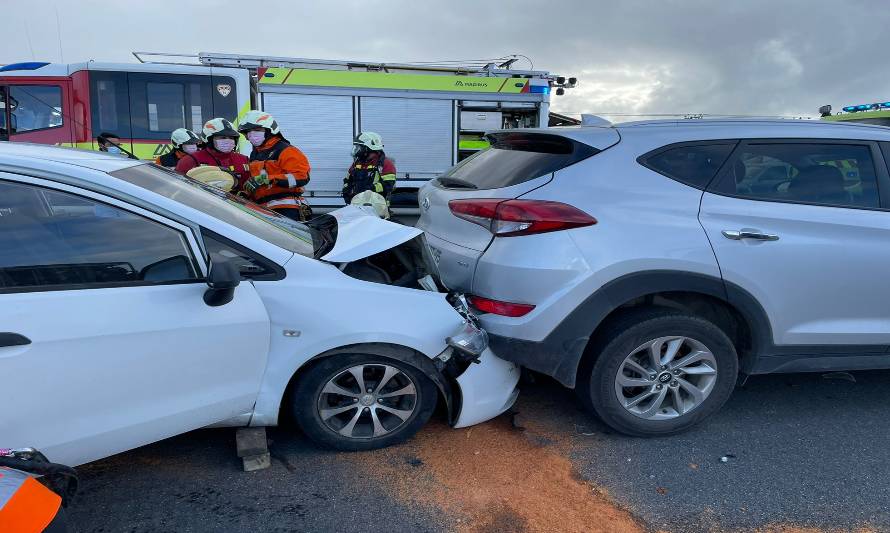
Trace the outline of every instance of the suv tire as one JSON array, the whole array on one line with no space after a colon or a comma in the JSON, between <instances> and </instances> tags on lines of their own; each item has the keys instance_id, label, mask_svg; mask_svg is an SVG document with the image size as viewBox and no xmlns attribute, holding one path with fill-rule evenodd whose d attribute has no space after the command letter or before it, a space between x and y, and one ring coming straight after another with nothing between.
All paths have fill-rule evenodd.
<instances>
[{"instance_id":1,"label":"suv tire","mask_svg":"<svg viewBox=\"0 0 890 533\"><path fill-rule=\"evenodd\" d=\"M644 437L668 435L684 431L719 410L733 392L738 372L738 358L732 342L723 331L712 323L697 316L671 310L649 310L629 314L607 325L600 342L601 349L587 380L578 388L584 404L592 408L607 425L624 434Z\"/></svg>"},{"instance_id":2,"label":"suv tire","mask_svg":"<svg viewBox=\"0 0 890 533\"><path fill-rule=\"evenodd\" d=\"M381 448L402 442L413 436L430 418L437 404L438 394L435 384L420 370L406 362L377 355L356 353L352 354L339 354L324 358L306 370L294 387L291 401L295 420L310 439L323 446L345 451L360 451Z\"/></svg>"}]
</instances>

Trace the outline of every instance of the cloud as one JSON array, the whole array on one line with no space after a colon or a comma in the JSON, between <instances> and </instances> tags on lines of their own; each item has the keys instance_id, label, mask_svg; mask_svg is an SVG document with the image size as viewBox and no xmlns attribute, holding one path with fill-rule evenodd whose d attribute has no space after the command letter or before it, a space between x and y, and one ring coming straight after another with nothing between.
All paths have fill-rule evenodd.
<instances>
[{"instance_id":1,"label":"cloud","mask_svg":"<svg viewBox=\"0 0 890 533\"><path fill-rule=\"evenodd\" d=\"M37 59L59 60L54 7L59 9L65 60L131 61L130 50L190 52L221 51L249 54L384 61L416 61L488 59L519 52L532 58L535 67L580 78L579 87L553 99L553 110L569 112L606 112L627 114L700 113L770 115L814 114L821 104L841 105L890 99L890 79L884 58L889 43L890 11L883 0L747 0L743 2L715 2L708 0L624 0L620 1L556 0L546 3L530 0L497 1L458 0L430 2L403 0L340 0L336 2L266 0L260 5L238 0L158 0L151 2L4 0L7 25L0 63L31 59L31 47Z\"/></svg>"}]
</instances>

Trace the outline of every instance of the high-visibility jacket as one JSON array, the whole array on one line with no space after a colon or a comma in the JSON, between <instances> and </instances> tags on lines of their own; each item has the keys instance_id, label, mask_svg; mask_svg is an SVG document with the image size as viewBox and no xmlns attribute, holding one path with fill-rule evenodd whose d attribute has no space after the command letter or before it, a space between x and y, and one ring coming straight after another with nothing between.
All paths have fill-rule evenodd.
<instances>
[{"instance_id":1,"label":"high-visibility jacket","mask_svg":"<svg viewBox=\"0 0 890 533\"><path fill-rule=\"evenodd\" d=\"M65 531L64 514L61 510L61 497L25 472L0 466L0 532L9 533L34 533L56 531Z\"/></svg>"},{"instance_id":2,"label":"high-visibility jacket","mask_svg":"<svg viewBox=\"0 0 890 533\"><path fill-rule=\"evenodd\" d=\"M308 159L301 150L291 144L279 134L269 138L261 145L254 148L250 156L250 173L252 177L259 177L264 171L270 183L259 187L254 192L251 199L264 207L278 211L299 210L305 185L309 183L310 165Z\"/></svg>"},{"instance_id":3,"label":"high-visibility jacket","mask_svg":"<svg viewBox=\"0 0 890 533\"><path fill-rule=\"evenodd\" d=\"M169 168L175 168L180 160L187 154L180 150L173 149L169 152L160 156L155 159L155 163L161 166Z\"/></svg>"},{"instance_id":4,"label":"high-visibility jacket","mask_svg":"<svg viewBox=\"0 0 890 533\"><path fill-rule=\"evenodd\" d=\"M201 165L214 166L219 166L222 170L232 173L236 180L236 183L232 190L234 192L240 191L242 186L250 178L250 167L248 158L242 154L234 151L229 153L220 152L210 147L207 147L192 154L188 154L182 157L177 164L175 170L179 173L184 175L190 170Z\"/></svg>"},{"instance_id":5,"label":"high-visibility jacket","mask_svg":"<svg viewBox=\"0 0 890 533\"><path fill-rule=\"evenodd\" d=\"M353 161L344 180L344 186L342 192L344 200L347 204L359 193L370 190L380 194L385 197L388 202L396 181L396 168L394 162L382 152L373 152L365 161Z\"/></svg>"}]
</instances>

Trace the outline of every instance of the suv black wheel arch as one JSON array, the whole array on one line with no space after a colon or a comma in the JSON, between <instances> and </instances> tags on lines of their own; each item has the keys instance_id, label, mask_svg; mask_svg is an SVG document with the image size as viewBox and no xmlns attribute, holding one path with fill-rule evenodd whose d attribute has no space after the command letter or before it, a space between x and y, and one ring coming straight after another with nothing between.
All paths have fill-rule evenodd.
<instances>
[{"instance_id":1,"label":"suv black wheel arch","mask_svg":"<svg viewBox=\"0 0 890 533\"><path fill-rule=\"evenodd\" d=\"M724 330L735 344L740 357L740 371L753 374L759 354L770 353L773 346L772 331L765 311L756 299L743 289L718 277L701 274L666 270L657 270L627 274L608 283L591 295L568 316L541 342L526 341L490 335L491 349L500 356L528 368L551 376L567 387L575 387L578 374L591 367L595 359L598 336L604 325L629 310L644 307L674 307L703 315Z\"/></svg>"}]
</instances>

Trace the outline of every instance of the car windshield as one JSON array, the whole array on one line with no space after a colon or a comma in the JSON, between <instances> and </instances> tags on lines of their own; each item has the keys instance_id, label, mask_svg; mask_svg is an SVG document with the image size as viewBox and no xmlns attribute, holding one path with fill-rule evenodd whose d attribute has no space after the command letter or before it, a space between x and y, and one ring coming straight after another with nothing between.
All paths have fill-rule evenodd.
<instances>
[{"instance_id":1,"label":"car windshield","mask_svg":"<svg viewBox=\"0 0 890 533\"><path fill-rule=\"evenodd\" d=\"M172 171L150 164L142 164L115 171L109 174L125 181L181 203L227 223L286 250L309 257L314 257L317 243L323 239L317 230L234 195Z\"/></svg>"}]
</instances>

